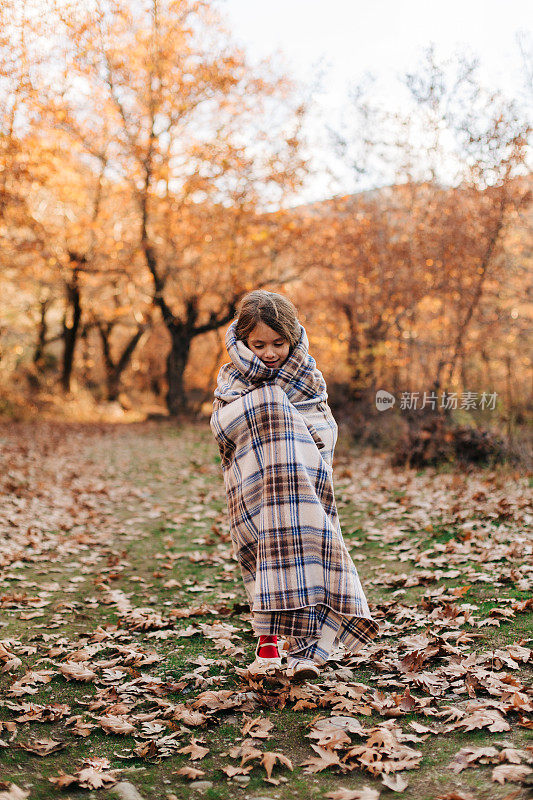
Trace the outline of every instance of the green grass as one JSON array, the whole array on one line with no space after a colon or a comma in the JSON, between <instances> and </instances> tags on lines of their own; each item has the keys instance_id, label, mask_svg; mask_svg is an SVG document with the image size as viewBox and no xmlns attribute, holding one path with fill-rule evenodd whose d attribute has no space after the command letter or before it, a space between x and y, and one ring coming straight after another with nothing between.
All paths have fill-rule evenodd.
<instances>
[{"instance_id":1,"label":"green grass","mask_svg":"<svg viewBox=\"0 0 533 800\"><path fill-rule=\"evenodd\" d=\"M176 704L189 702L205 689L245 689L234 669L252 661L255 644L248 616L238 611L247 605L239 568L224 572L224 564L230 566L227 515L219 457L210 431L205 426L164 424L158 427L129 426L88 441L83 457L101 463L103 477L128 483L136 492L126 502L112 504L112 536L94 547L86 545L64 558L29 558L9 568L7 578L0 579L0 597L27 592L27 602L19 608L4 607L0 637L5 642L11 640L24 665L14 673L0 672L0 687L5 703L0 706L0 720L9 722L18 716L5 702L69 703L70 713L91 721L105 708L89 710L104 684L67 681L61 674L29 696L8 697L8 687L27 670L52 668L70 652L89 643L98 626L113 633L112 644L157 652L158 662L129 669L125 683L145 674L176 683L199 666L191 662L200 656L228 663L211 664L203 676L214 681L206 686L189 681L180 689L164 695L164 700ZM247 712L248 716L266 715L274 724L271 737L260 744L260 749L280 751L292 759L295 770L275 767L273 775L284 779L277 786L264 781L265 769L255 764L246 787L228 779L221 767L239 762L228 757L227 750L242 738L243 712L232 708L211 717L205 725L183 730L179 746L188 745L192 735L204 741L210 752L204 759L193 763L185 753L154 761L129 756L141 736L107 734L95 727L87 738L74 735L63 719L53 723L17 723L18 736L11 742L9 731L0 734L9 746L0 748L1 779L32 787L30 798L88 797L87 789L60 790L47 779L77 769L86 757L107 757L121 779L131 781L146 800L164 800L171 793L181 800L192 796L188 780L175 773L180 767L193 764L207 773L199 778L214 784L203 796L212 800L259 796L280 799L321 797L338 788L381 787L380 781L363 771L305 773L300 763L313 754L308 725L317 715L329 716L330 708L294 710L289 700L283 709L270 705L276 694L263 696L263 705ZM432 601L433 590L469 586L467 594L449 602L473 605L476 619L485 619L507 599L526 600L530 592L516 584L521 560L478 561L476 549L463 560L436 566L437 571L458 570L458 576L423 580L419 586L383 586L386 575L423 575L428 568L419 564L420 555L439 561L447 545L463 543L461 525L448 522L436 508L420 519L412 511L413 491L392 484L386 493L386 513L378 501L358 497L353 480L339 479L335 487L342 529L370 601L378 605L393 601L413 611ZM491 766L474 767L456 775L446 767L460 747L505 740L524 747L529 733L510 716L513 730L503 733L453 731L412 744L424 754L419 769L405 772L410 784L403 797L429 800L452 791L471 791L476 798L501 800L515 787L491 782ZM160 631L135 629L113 603L106 605L102 583L124 593L133 608L146 608L172 621L172 611L217 603L225 592L227 608L219 614L209 612L177 619ZM520 614L493 627L461 626L461 630L478 635L464 653L493 650L519 640L533 641L532 614ZM233 643L244 649L244 655L231 656L202 634L180 637L178 632L194 624L226 622L239 628ZM51 737L66 742L66 749L45 757L29 754L17 745L30 739ZM117 683L118 694L106 703L130 700L132 717L157 711L153 697L123 695ZM370 659L352 667L353 679L374 689L382 673ZM434 720L414 711L396 719L406 732L412 720L432 725ZM411 478L437 482L448 469L411 471ZM40 617L22 619L34 609L29 597L48 599ZM505 538L509 520L491 519L491 531ZM112 646L97 652L93 660L111 661L118 655ZM385 718L374 712L359 717L366 727L378 724ZM398 635L424 632L429 626L423 619ZM492 583L475 582L476 574L494 573ZM344 464L357 473L355 450ZM166 734L179 729L180 723L169 719ZM474 508L469 519L487 522ZM64 648L51 658L49 651L54 645ZM206 560L190 560L196 551L206 556ZM99 796L112 798L112 790L100 790ZM382 787L383 800L395 795ZM395 641L394 636L383 638L384 645ZM424 666L431 671L443 661ZM208 559L221 554L220 563ZM436 699L441 706L453 701ZM415 698L425 693L412 689ZM524 678L532 671L523 667Z\"/></svg>"}]
</instances>

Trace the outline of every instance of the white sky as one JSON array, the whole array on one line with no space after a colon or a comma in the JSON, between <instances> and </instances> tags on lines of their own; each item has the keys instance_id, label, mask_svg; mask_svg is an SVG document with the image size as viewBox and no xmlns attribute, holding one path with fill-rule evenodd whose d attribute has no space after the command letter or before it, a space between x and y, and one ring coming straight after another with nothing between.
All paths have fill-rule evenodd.
<instances>
[{"instance_id":1,"label":"white sky","mask_svg":"<svg viewBox=\"0 0 533 800\"><path fill-rule=\"evenodd\" d=\"M252 60L282 51L287 71L300 80L310 80L319 63L326 71L322 93L316 98L324 112L317 118L334 122L347 97L346 86L361 79L367 71L379 77L383 97L394 97L395 76L416 68L430 42L434 42L437 56L444 59L461 50L479 58L481 76L487 86L503 90L507 96L527 101L524 61L521 56L517 37L521 32L525 46L532 48L533 6L526 0L450 0L442 4L425 0L268 0L217 0L217 4L239 44L244 46ZM301 199L312 200L329 194L323 178L311 182ZM321 133L317 128L317 147Z\"/></svg>"}]
</instances>

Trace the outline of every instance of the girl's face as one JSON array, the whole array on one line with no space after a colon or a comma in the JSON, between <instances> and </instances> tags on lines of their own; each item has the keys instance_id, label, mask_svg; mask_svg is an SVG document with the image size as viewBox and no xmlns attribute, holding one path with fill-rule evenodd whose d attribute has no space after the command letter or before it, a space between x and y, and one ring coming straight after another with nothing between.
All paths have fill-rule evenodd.
<instances>
[{"instance_id":1,"label":"girl's face","mask_svg":"<svg viewBox=\"0 0 533 800\"><path fill-rule=\"evenodd\" d=\"M288 340L283 337L263 322L259 321L248 337L247 344L248 348L260 359L271 368L277 368L281 366L288 356L290 347Z\"/></svg>"}]
</instances>

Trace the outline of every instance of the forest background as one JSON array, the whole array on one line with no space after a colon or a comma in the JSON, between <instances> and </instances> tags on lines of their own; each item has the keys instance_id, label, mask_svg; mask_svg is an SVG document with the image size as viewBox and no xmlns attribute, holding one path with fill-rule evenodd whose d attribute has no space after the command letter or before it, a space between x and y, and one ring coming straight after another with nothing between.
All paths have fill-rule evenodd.
<instances>
[{"instance_id":1,"label":"forest background","mask_svg":"<svg viewBox=\"0 0 533 800\"><path fill-rule=\"evenodd\" d=\"M88 3L14 3L2 1L0 13L0 415L14 420L40 417L130 422L156 416L209 415L217 371L227 359L223 335L245 292L261 287L287 294L297 307L316 359L328 382L333 410L358 440L379 445L407 434L396 457L431 461L454 449L474 459L488 455L527 457L532 375L530 353L532 218L531 124L526 101L531 95L533 70L525 41L520 42L525 95L513 98L481 82L478 59L466 52L455 60L440 60L433 45L413 57L413 69L397 78L401 111L386 104L369 76L350 89L343 127L323 126L340 171L359 189L312 202L298 202L299 192L321 167L307 136L307 122L314 109L317 75L304 84L281 70L275 58L252 61L235 41L216 3L205 0L98 0ZM380 390L395 395L395 407L380 411L375 398Z\"/></svg>"}]
</instances>

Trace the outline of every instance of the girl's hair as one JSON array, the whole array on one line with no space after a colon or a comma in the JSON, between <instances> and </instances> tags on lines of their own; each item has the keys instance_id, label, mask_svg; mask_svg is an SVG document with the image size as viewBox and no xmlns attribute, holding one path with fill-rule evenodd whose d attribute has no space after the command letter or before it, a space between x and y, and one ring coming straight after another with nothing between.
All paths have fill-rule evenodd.
<instances>
[{"instance_id":1,"label":"girl's hair","mask_svg":"<svg viewBox=\"0 0 533 800\"><path fill-rule=\"evenodd\" d=\"M258 322L262 321L289 342L290 351L298 343L300 336L300 324L297 317L297 310L293 303L281 294L260 289L249 292L241 299L235 332L236 338L246 342Z\"/></svg>"}]
</instances>

